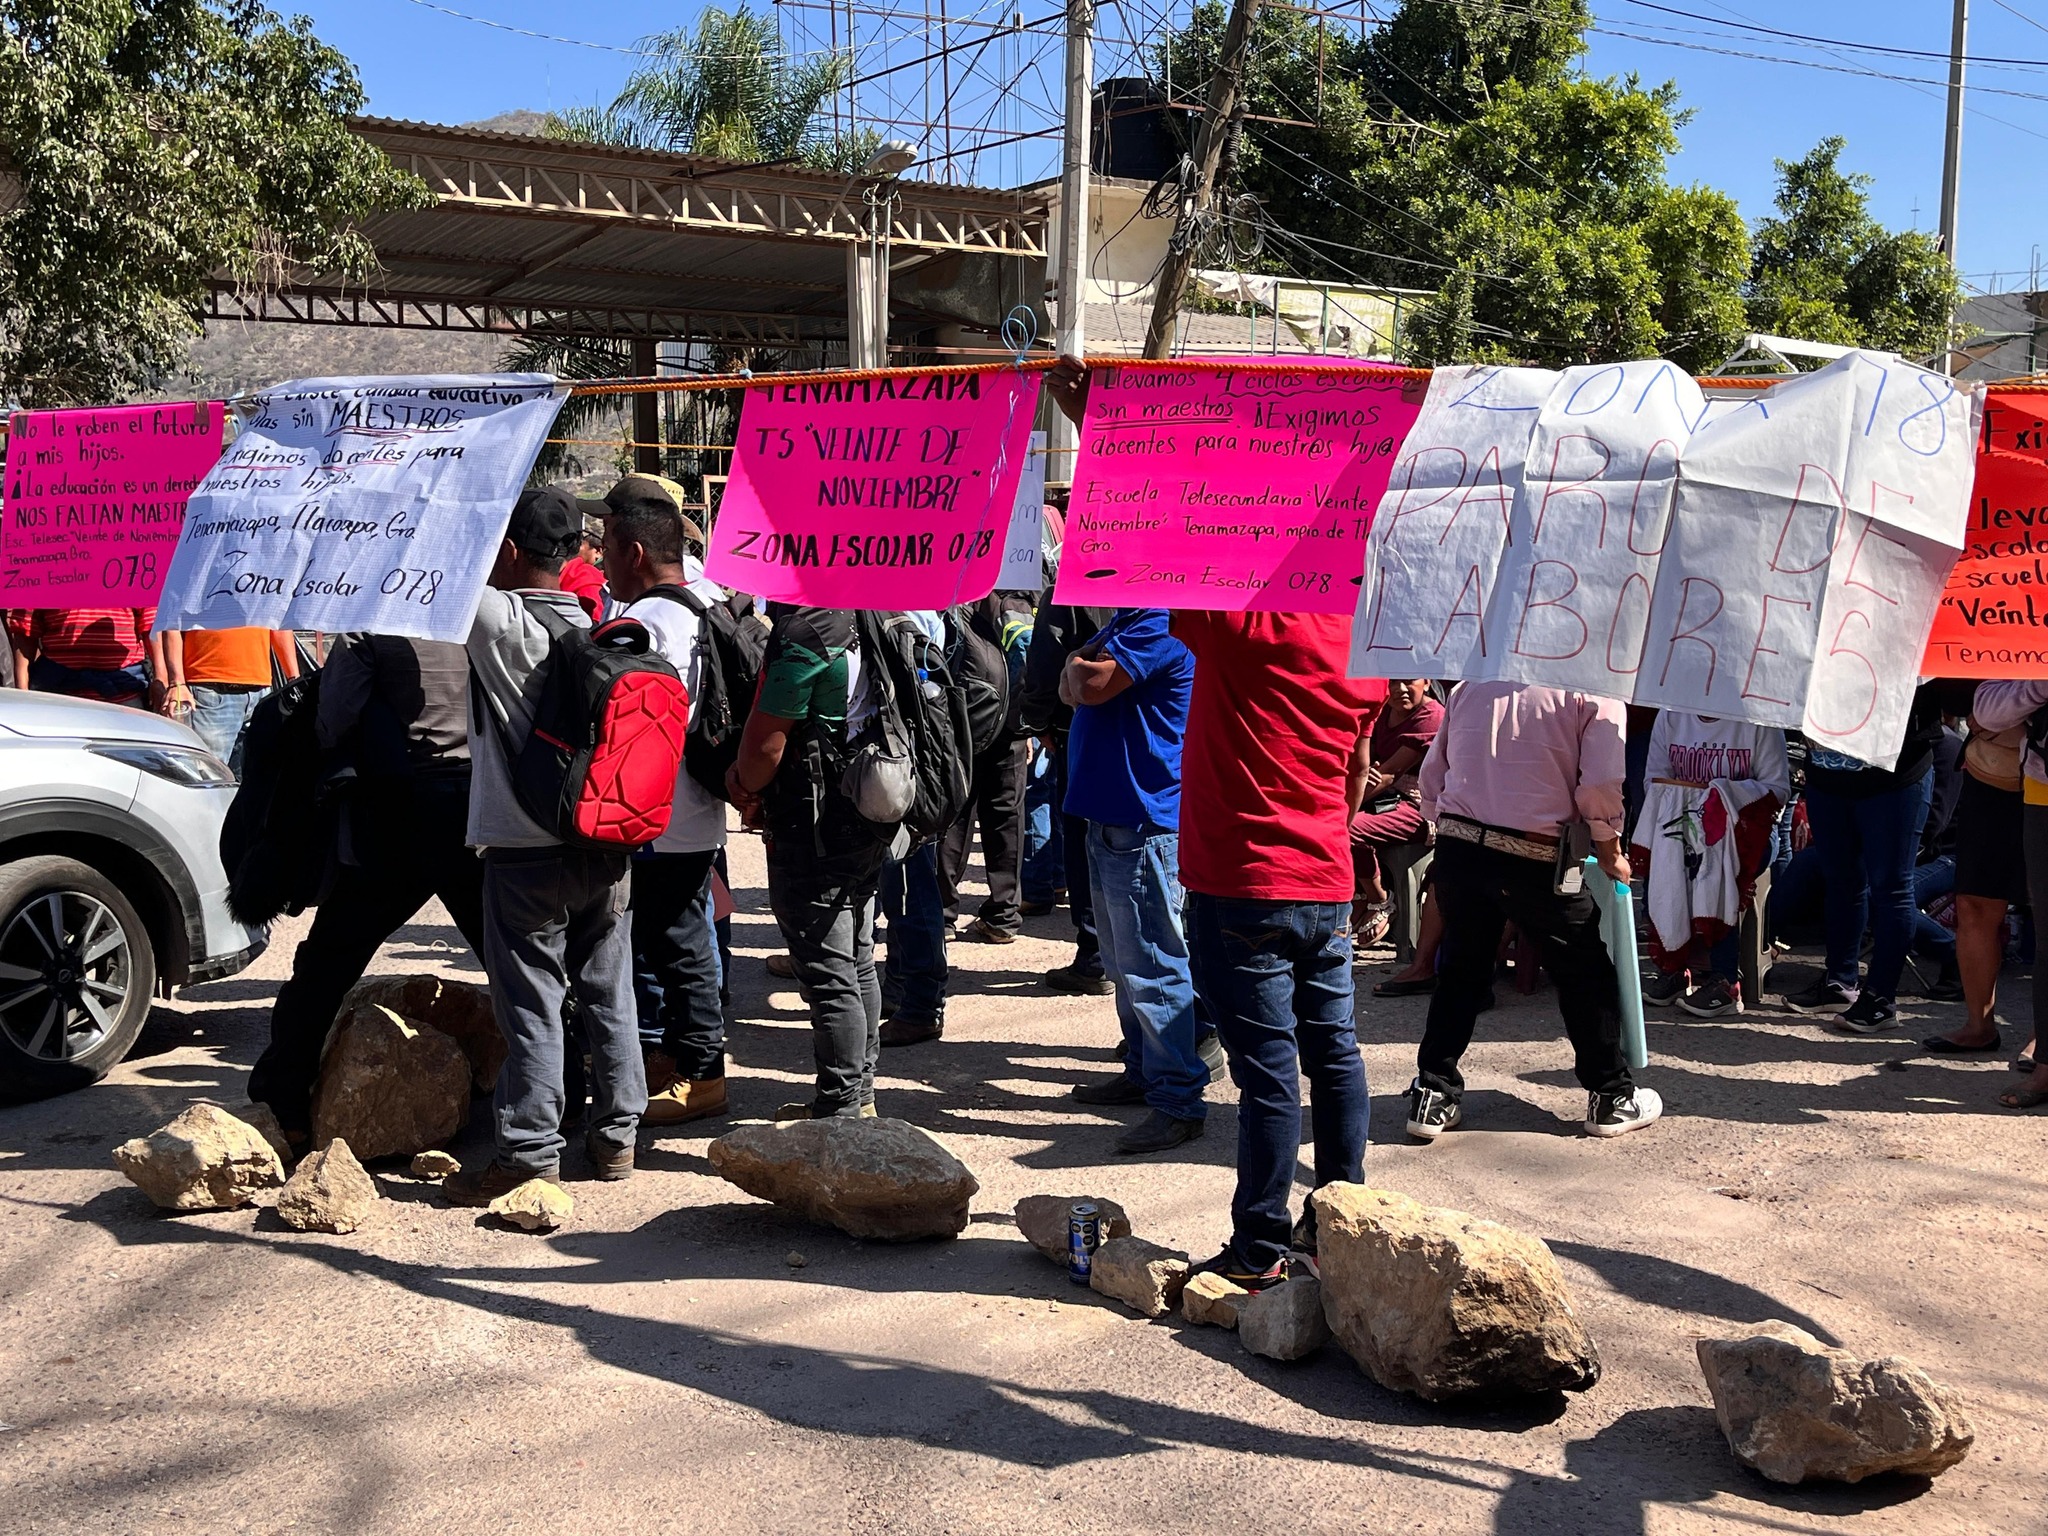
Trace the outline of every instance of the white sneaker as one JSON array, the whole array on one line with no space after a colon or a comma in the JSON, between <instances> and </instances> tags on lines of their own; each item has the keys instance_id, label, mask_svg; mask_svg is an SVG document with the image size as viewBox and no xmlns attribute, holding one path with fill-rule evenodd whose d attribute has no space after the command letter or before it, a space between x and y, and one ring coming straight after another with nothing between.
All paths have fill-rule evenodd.
<instances>
[{"instance_id":1,"label":"white sneaker","mask_svg":"<svg viewBox=\"0 0 2048 1536\"><path fill-rule=\"evenodd\" d=\"M1653 1090L1638 1087L1627 1093L1615 1095L1590 1094L1584 1129L1587 1134L1596 1137L1616 1137L1645 1127L1660 1119L1663 1107L1660 1095Z\"/></svg>"}]
</instances>

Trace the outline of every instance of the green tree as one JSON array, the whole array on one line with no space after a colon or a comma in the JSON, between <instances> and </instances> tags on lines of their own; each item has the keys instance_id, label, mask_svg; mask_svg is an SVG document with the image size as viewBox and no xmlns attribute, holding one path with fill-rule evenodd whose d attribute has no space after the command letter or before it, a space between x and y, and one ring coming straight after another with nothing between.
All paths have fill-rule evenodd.
<instances>
[{"instance_id":1,"label":"green tree","mask_svg":"<svg viewBox=\"0 0 2048 1536\"><path fill-rule=\"evenodd\" d=\"M694 32L677 29L648 39L644 45L654 57L634 70L612 104L551 115L545 130L556 137L678 151L745 162L798 160L832 169L854 169L874 150L877 134L822 134L816 126L820 107L844 84L852 69L846 56L835 54L801 63L792 62L782 48L775 19L742 6L735 13L709 6L700 15Z\"/></svg>"},{"instance_id":2,"label":"green tree","mask_svg":"<svg viewBox=\"0 0 2048 1536\"><path fill-rule=\"evenodd\" d=\"M1919 355L1937 353L1949 344L1950 315L1963 296L1954 268L1933 237L1917 232L1889 232L1869 214L1866 176L1840 169L1845 140L1831 135L1797 162L1778 161L1777 215L1759 221L1754 232L1754 256L1747 289L1747 309L1751 328L1765 333Z\"/></svg>"},{"instance_id":3,"label":"green tree","mask_svg":"<svg viewBox=\"0 0 2048 1536\"><path fill-rule=\"evenodd\" d=\"M1247 124L1238 185L1260 197L1270 217L1266 262L1307 276L1430 290L1434 296L1407 325L1401 350L1416 362L1515 360L1557 364L1665 354L1692 368L1720 361L1744 330L1741 285L1748 271L1746 231L1732 199L1704 187L1672 187L1665 172L1683 122L1675 88L1577 74L1589 14L1582 0L1406 0L1384 26L1362 37L1320 31L1298 12L1261 13L1248 113L1291 122ZM1168 44L1175 78L1207 78L1223 16L1214 4L1197 9L1192 29Z\"/></svg>"},{"instance_id":4,"label":"green tree","mask_svg":"<svg viewBox=\"0 0 2048 1536\"><path fill-rule=\"evenodd\" d=\"M427 189L346 127L365 100L352 66L298 20L285 22L252 0L0 0L0 324L0 396L42 406L117 399L170 373L199 329L194 317L214 273L260 285L296 262L359 280L375 266L374 251L355 225L379 208L421 205Z\"/></svg>"}]
</instances>

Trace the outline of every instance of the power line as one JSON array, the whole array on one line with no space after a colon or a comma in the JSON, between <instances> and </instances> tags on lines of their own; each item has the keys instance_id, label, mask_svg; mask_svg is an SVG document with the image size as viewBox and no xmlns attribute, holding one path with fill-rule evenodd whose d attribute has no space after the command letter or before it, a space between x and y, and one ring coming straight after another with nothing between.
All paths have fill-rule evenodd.
<instances>
[{"instance_id":1,"label":"power line","mask_svg":"<svg viewBox=\"0 0 2048 1536\"><path fill-rule=\"evenodd\" d=\"M1732 26L1763 35L1809 45L1869 52L1899 57L1934 59L1946 63L1951 56L1948 50L1933 51L1792 32L1744 20L1731 23L1697 13L1654 3L1650 0L1622 0L1627 4L1642 9L1726 28ZM1964 63L1974 66L2006 66L2036 69L2048 68L2048 59L2028 59L1992 56L1965 55Z\"/></svg>"}]
</instances>

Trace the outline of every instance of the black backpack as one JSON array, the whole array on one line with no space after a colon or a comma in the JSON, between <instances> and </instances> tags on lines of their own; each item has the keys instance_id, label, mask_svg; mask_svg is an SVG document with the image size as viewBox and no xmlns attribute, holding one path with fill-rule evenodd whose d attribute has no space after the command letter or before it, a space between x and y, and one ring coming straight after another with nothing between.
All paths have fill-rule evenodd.
<instances>
[{"instance_id":1,"label":"black backpack","mask_svg":"<svg viewBox=\"0 0 2048 1536\"><path fill-rule=\"evenodd\" d=\"M533 726L525 741L514 747L504 736L514 795L530 816L565 845L628 851L652 842L666 830L672 813L675 782L683 761L688 709L687 694L677 669L653 651L647 626L632 618L616 618L589 628L570 622L546 602L528 602L528 611L549 632L550 649L537 672Z\"/></svg>"},{"instance_id":2,"label":"black backpack","mask_svg":"<svg viewBox=\"0 0 2048 1536\"><path fill-rule=\"evenodd\" d=\"M962 691L970 728L973 757L987 752L1001 736L1009 717L1009 665L1001 650L973 627L971 608L959 605L944 614L945 645L944 658L951 679Z\"/></svg>"},{"instance_id":3,"label":"black backpack","mask_svg":"<svg viewBox=\"0 0 2048 1536\"><path fill-rule=\"evenodd\" d=\"M686 588L670 583L651 588L646 596L658 596L686 607L699 619L698 646L705 653L686 742L685 765L692 778L715 798L726 799L726 773L737 759L743 733L757 692L768 643L768 631L753 618L737 616L726 603L711 603Z\"/></svg>"},{"instance_id":4,"label":"black backpack","mask_svg":"<svg viewBox=\"0 0 2048 1536\"><path fill-rule=\"evenodd\" d=\"M255 927L317 904L333 840L333 818L321 790L325 764L315 730L321 673L311 668L264 699L253 711L245 740L243 774L221 829L219 852L229 879L227 905L235 919Z\"/></svg>"},{"instance_id":5,"label":"black backpack","mask_svg":"<svg viewBox=\"0 0 2048 1536\"><path fill-rule=\"evenodd\" d=\"M849 751L840 789L864 818L881 826L903 825L915 846L942 836L964 812L971 794L973 741L967 691L955 681L944 651L907 613L862 611L855 615L865 684L876 710Z\"/></svg>"}]
</instances>

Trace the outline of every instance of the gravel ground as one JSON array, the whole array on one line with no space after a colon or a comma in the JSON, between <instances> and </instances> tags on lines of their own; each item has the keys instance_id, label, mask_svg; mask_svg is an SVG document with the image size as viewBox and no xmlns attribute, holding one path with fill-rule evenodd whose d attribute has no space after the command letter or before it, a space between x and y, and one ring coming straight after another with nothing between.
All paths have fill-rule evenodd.
<instances>
[{"instance_id":1,"label":"gravel ground","mask_svg":"<svg viewBox=\"0 0 2048 1536\"><path fill-rule=\"evenodd\" d=\"M1066 1088L1111 1066L1111 1003L1051 995L1037 978L1069 953L1064 909L1006 948L959 944L946 1040L885 1055L880 1107L940 1134L982 1181L970 1227L957 1243L865 1247L746 1197L708 1172L705 1125L641 1145L639 1175L621 1186L571 1180L575 1220L548 1238L488 1226L399 1171L376 1170L389 1201L376 1225L350 1237L296 1235L266 1208L169 1218L110 1168L109 1149L202 1098L236 1106L302 923L284 923L256 968L159 1006L133 1057L95 1089L0 1116L0 1532L483 1532L678 1527L694 1532L1287 1529L1352 1533L2033 1532L2048 1530L2048 1476L2029 1452L2048 1401L2022 1322L2044 1276L2043 1121L1999 1110L2004 1064L1932 1062L1910 1043L1960 1010L1909 1006L1897 1038L1852 1039L1782 1014L1652 1023L1650 1083L1670 1106L1663 1125L1613 1143L1587 1140L1551 993L1502 994L1470 1056L1466 1127L1429 1148L1406 1143L1400 1107L1426 1002L1362 1002L1359 1025L1375 1095L1370 1181L1539 1234L1560 1258L1606 1362L1596 1389L1508 1414L1449 1411L1378 1389L1334 1347L1291 1367L1246 1355L1229 1333L1138 1319L1066 1279L1021 1241L1007 1213L1028 1192L1099 1193L1123 1202L1142 1235L1206 1256L1225 1238L1235 1121L1221 1084L1207 1137L1164 1159L1117 1159L1110 1142L1127 1115L1072 1105ZM1816 1490L1780 1490L1734 1464L1716 1428L1692 1351L1697 1335L1781 1317L1864 1354L1903 1353L1966 1394L1979 1431L1971 1458L1945 1477ZM736 838L735 1113L761 1117L807 1082L810 1039L799 998L760 966L776 945L755 841ZM376 969L480 976L436 908L381 953ZM2030 1017L2024 979L2008 977L2007 1017ZM481 1117L455 1150L487 1156Z\"/></svg>"}]
</instances>

